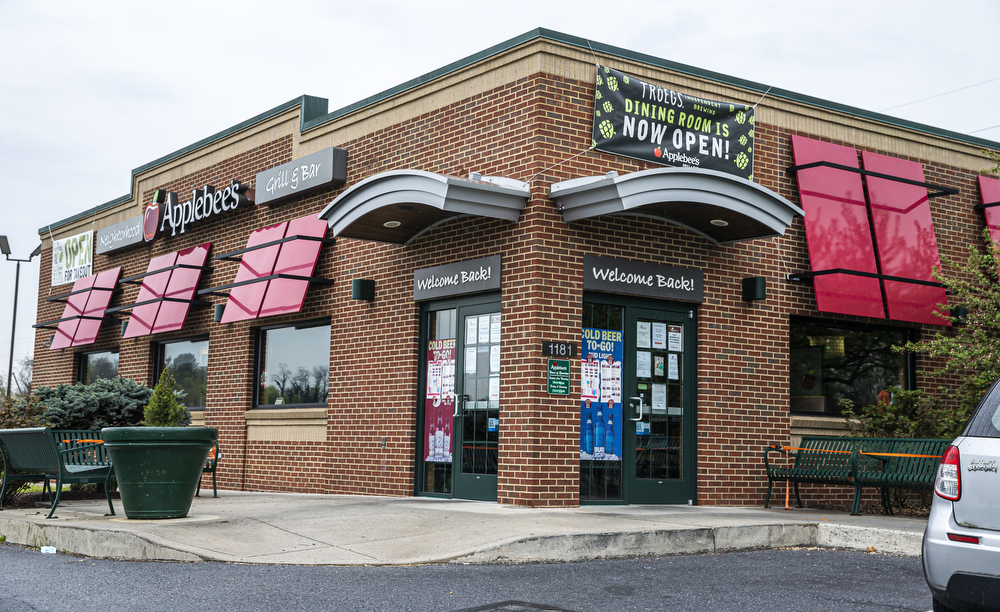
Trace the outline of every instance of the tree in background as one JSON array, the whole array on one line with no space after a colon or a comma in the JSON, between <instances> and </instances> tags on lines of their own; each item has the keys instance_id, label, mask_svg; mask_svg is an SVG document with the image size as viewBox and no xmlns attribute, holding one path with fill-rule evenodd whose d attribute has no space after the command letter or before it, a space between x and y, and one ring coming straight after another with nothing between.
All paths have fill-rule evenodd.
<instances>
[{"instance_id":1,"label":"tree in background","mask_svg":"<svg viewBox=\"0 0 1000 612\"><path fill-rule=\"evenodd\" d=\"M25 356L16 362L16 368L12 375L12 393L19 395L26 395L30 393L32 380L33 364L33 356Z\"/></svg>"},{"instance_id":2,"label":"tree in background","mask_svg":"<svg viewBox=\"0 0 1000 612\"><path fill-rule=\"evenodd\" d=\"M33 363L33 356L25 356L15 362L11 375L11 394L17 396L24 396L30 393L32 377ZM6 377L0 373L0 398L5 397L6 393Z\"/></svg>"},{"instance_id":3,"label":"tree in background","mask_svg":"<svg viewBox=\"0 0 1000 612\"><path fill-rule=\"evenodd\" d=\"M955 316L947 317L953 325L950 331L939 332L933 337L910 343L899 349L913 352L941 360L945 365L929 373L938 376L948 376L959 383L954 387L940 387L939 394L942 398L952 399L957 406L956 410L948 412L942 425L944 437L956 437L985 392L1000 375L1000 287L998 280L1000 251L991 239L987 228L983 233L985 250L970 244L967 259L952 276L935 269L934 277L947 289L949 306Z\"/></svg>"}]
</instances>

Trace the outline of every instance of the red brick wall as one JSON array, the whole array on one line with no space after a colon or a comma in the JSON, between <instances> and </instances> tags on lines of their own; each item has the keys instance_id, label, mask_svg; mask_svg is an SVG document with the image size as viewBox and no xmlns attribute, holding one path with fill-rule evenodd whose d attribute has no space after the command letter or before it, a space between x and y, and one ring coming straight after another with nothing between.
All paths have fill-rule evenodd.
<instances>
[{"instance_id":1,"label":"red brick wall","mask_svg":"<svg viewBox=\"0 0 1000 612\"><path fill-rule=\"evenodd\" d=\"M211 340L207 424L221 430L220 486L237 489L397 495L412 495L415 487L419 305L411 297L415 269L497 254L502 254L502 388L498 500L504 503L532 506L576 506L579 492L579 371L575 372L569 397L548 396L541 340L580 342L583 256L589 254L704 270L705 302L697 307L698 335L698 503L724 505L761 504L767 487L760 454L767 443L788 441L788 315L835 318L816 311L812 289L785 281L786 273L809 269L801 221L797 219L785 237L719 247L686 230L660 222L626 217L608 217L567 226L547 195L551 182L615 170L622 175L655 166L587 149L591 143L593 84L537 74L344 143L327 143L349 149L348 187L378 172L410 168L463 177L472 171L529 181L532 193L518 223L468 218L444 224L406 247L344 239L323 249L316 275L336 279L334 286L311 286L302 314L224 325L213 324L211 309L192 309L181 337L209 333ZM331 317L330 389L326 443L246 442L245 412L251 408L254 379L254 326L318 317ZM143 272L149 257L213 240L213 254L243 248L250 230L322 210L341 190L327 190L275 207L252 207L205 221L192 233L96 260L95 271L122 264L125 276ZM982 226L972 209L976 193L973 173L926 163L927 180L961 188L961 195L931 200L941 253L957 259ZM256 172L291 160L290 136L163 186L187 197L192 187L252 178ZM757 123L755 181L797 203L795 180L784 173L791 162L788 131ZM154 375L150 344L161 337L120 341L120 327L109 323L92 349L121 344L121 374L151 381ZM39 385L73 380L74 351L46 351L43 332L36 338L36 380ZM752 304L741 302L740 279L749 276L766 276L769 298ZM376 281L376 299L372 303L350 300L350 281L358 277ZM215 271L202 277L201 288L232 282L237 264L215 261ZM807 498L844 497L846 492L808 488ZM40 302L38 320L58 318L61 309ZM115 304L133 303L137 288L129 286ZM44 273L40 289L43 299L49 287ZM46 270L51 251L42 253L42 270ZM921 387L938 383L921 376Z\"/></svg>"}]
</instances>

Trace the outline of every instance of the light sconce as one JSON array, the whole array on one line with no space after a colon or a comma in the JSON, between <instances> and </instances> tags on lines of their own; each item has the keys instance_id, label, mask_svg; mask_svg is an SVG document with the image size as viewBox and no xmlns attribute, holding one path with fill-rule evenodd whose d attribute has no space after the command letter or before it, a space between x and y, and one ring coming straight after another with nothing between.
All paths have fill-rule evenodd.
<instances>
[{"instance_id":1,"label":"light sconce","mask_svg":"<svg viewBox=\"0 0 1000 612\"><path fill-rule=\"evenodd\" d=\"M964 306L958 306L951 308L949 313L953 320L952 325L963 325L967 324L968 308Z\"/></svg>"},{"instance_id":2,"label":"light sconce","mask_svg":"<svg viewBox=\"0 0 1000 612\"><path fill-rule=\"evenodd\" d=\"M352 279L352 299L357 300L362 300L370 302L374 301L375 295L375 281L366 279Z\"/></svg>"},{"instance_id":3,"label":"light sconce","mask_svg":"<svg viewBox=\"0 0 1000 612\"><path fill-rule=\"evenodd\" d=\"M223 304L218 304L214 306L214 322L219 323L222 321L225 305Z\"/></svg>"},{"instance_id":4,"label":"light sconce","mask_svg":"<svg viewBox=\"0 0 1000 612\"><path fill-rule=\"evenodd\" d=\"M752 302L766 299L766 277L750 277L742 279L742 298L744 302Z\"/></svg>"}]
</instances>

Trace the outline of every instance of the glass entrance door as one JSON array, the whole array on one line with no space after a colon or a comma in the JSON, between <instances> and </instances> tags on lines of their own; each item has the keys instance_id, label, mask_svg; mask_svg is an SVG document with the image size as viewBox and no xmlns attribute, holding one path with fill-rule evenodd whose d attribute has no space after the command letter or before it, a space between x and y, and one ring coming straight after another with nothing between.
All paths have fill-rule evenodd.
<instances>
[{"instance_id":1,"label":"glass entrance door","mask_svg":"<svg viewBox=\"0 0 1000 612\"><path fill-rule=\"evenodd\" d=\"M455 496L463 498L496 501L499 427L500 371L500 344L501 316L498 307L493 304L458 309L463 330L460 346L461 358L459 362L461 375L456 377L459 408L456 412L455 431L460 432L456 464Z\"/></svg>"},{"instance_id":2,"label":"glass entrance door","mask_svg":"<svg viewBox=\"0 0 1000 612\"><path fill-rule=\"evenodd\" d=\"M653 503L680 504L695 499L694 441L696 428L694 364L695 340L693 312L629 308L626 327L630 332L627 344L632 359L626 365L625 396L623 400L626 406L624 446L626 487L629 503Z\"/></svg>"},{"instance_id":3,"label":"glass entrance door","mask_svg":"<svg viewBox=\"0 0 1000 612\"><path fill-rule=\"evenodd\" d=\"M423 481L422 492L468 499L496 501L499 429L501 315L498 302L483 302L438 309L424 313L425 352L423 359L425 384L422 439Z\"/></svg>"}]
</instances>

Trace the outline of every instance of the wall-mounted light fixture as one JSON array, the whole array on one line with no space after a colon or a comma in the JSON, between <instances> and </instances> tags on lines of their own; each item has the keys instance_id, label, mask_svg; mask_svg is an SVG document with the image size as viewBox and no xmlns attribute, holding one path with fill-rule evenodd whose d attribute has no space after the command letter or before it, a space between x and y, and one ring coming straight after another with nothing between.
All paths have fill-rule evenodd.
<instances>
[{"instance_id":1,"label":"wall-mounted light fixture","mask_svg":"<svg viewBox=\"0 0 1000 612\"><path fill-rule=\"evenodd\" d=\"M964 306L957 306L952 308L951 308L949 313L953 320L953 325L963 325L967 324L968 308Z\"/></svg>"},{"instance_id":2,"label":"wall-mounted light fixture","mask_svg":"<svg viewBox=\"0 0 1000 612\"><path fill-rule=\"evenodd\" d=\"M742 298L744 302L752 302L766 299L766 277L750 277L742 279Z\"/></svg>"},{"instance_id":3,"label":"wall-mounted light fixture","mask_svg":"<svg viewBox=\"0 0 1000 612\"><path fill-rule=\"evenodd\" d=\"M375 295L375 281L366 279L352 279L352 299L357 300L362 300L370 302L374 301Z\"/></svg>"},{"instance_id":4,"label":"wall-mounted light fixture","mask_svg":"<svg viewBox=\"0 0 1000 612\"><path fill-rule=\"evenodd\" d=\"M225 305L223 304L216 304L214 307L214 322L219 323L222 321Z\"/></svg>"},{"instance_id":5,"label":"wall-mounted light fixture","mask_svg":"<svg viewBox=\"0 0 1000 612\"><path fill-rule=\"evenodd\" d=\"M128 320L123 320L121 326L121 334L124 338L127 328L128 324Z\"/></svg>"}]
</instances>

